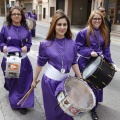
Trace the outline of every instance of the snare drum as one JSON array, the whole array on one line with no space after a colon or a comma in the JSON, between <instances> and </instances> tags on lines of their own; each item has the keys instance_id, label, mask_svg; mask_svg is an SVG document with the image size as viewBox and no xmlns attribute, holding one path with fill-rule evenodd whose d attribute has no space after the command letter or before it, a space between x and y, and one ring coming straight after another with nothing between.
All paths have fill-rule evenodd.
<instances>
[{"instance_id":1,"label":"snare drum","mask_svg":"<svg viewBox=\"0 0 120 120\"><path fill-rule=\"evenodd\" d=\"M5 77L8 78L19 78L21 65L21 56L20 52L21 54L21 49L19 48L10 46L10 47L7 48L7 54L4 55L4 56L6 59L6 64Z\"/></svg>"},{"instance_id":2,"label":"snare drum","mask_svg":"<svg viewBox=\"0 0 120 120\"><path fill-rule=\"evenodd\" d=\"M36 21L34 19L30 18L28 18L27 20L26 18L27 24L30 30L35 28L36 26Z\"/></svg>"},{"instance_id":3,"label":"snare drum","mask_svg":"<svg viewBox=\"0 0 120 120\"><path fill-rule=\"evenodd\" d=\"M7 56L6 67L5 77L8 78L19 78L21 65L21 58L20 57L16 55L16 52L15 55L13 55Z\"/></svg>"},{"instance_id":4,"label":"snare drum","mask_svg":"<svg viewBox=\"0 0 120 120\"><path fill-rule=\"evenodd\" d=\"M87 79L85 80L90 83L96 88L101 89L105 87L110 83L114 76L115 72L115 68L104 60L99 56L100 57L98 57L90 62L85 68L83 71L83 79Z\"/></svg>"},{"instance_id":5,"label":"snare drum","mask_svg":"<svg viewBox=\"0 0 120 120\"><path fill-rule=\"evenodd\" d=\"M57 95L57 99L61 109L67 114L71 116L75 116L82 112L87 112L89 111L95 106L96 102L95 97L93 92L86 82L82 80L78 79L74 77L70 77L68 78L64 81L64 85L63 83L60 83L64 86L64 90ZM59 89L59 86L62 86L60 85L56 88Z\"/></svg>"}]
</instances>

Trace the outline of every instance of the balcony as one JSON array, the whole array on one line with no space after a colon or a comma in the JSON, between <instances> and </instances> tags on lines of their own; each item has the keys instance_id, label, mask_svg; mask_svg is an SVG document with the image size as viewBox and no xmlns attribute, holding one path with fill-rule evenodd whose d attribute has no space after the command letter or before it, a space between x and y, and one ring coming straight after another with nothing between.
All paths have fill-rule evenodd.
<instances>
[{"instance_id":1,"label":"balcony","mask_svg":"<svg viewBox=\"0 0 120 120\"><path fill-rule=\"evenodd\" d=\"M38 3L42 3L43 0L37 0Z\"/></svg>"}]
</instances>

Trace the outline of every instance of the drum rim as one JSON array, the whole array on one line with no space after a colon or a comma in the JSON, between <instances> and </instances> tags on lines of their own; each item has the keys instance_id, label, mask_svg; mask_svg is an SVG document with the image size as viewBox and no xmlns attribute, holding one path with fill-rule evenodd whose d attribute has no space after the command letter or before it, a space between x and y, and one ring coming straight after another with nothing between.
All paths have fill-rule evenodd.
<instances>
[{"instance_id":1,"label":"drum rim","mask_svg":"<svg viewBox=\"0 0 120 120\"><path fill-rule=\"evenodd\" d=\"M66 81L70 78L74 78L79 80L78 81L80 80L82 82L87 86L88 86L89 91L90 89L90 94L91 92L93 97L94 95L93 99L94 103L93 101L93 107L88 110L88 109L78 107L81 109L83 109L89 111L95 106L96 102L95 96L93 91L87 83L87 82L81 80L81 79L71 76L67 78L64 84L65 97L66 96L68 96L71 101L72 101L72 104L73 102L76 106L79 106L75 104L77 103L74 103L73 101L68 94L67 94L65 86Z\"/></svg>"}]
</instances>

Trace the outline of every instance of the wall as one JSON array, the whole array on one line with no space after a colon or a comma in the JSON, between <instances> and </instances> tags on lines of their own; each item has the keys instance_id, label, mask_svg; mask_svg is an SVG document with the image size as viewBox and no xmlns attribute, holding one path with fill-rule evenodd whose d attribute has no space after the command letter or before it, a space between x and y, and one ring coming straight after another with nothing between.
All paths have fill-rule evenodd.
<instances>
[{"instance_id":1,"label":"wall","mask_svg":"<svg viewBox=\"0 0 120 120\"><path fill-rule=\"evenodd\" d=\"M49 16L48 11L49 7L48 6L48 0L43 0L42 7L42 17L41 15L42 19L43 22L48 22L49 20ZM46 11L45 12L45 18L43 18L43 11L44 7Z\"/></svg>"}]
</instances>

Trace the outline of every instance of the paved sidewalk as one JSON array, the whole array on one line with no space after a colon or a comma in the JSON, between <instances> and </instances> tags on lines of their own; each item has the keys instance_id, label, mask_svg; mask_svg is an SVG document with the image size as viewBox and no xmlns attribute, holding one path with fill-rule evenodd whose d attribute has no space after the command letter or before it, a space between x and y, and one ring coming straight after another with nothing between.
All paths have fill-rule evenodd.
<instances>
[{"instance_id":1,"label":"paved sidewalk","mask_svg":"<svg viewBox=\"0 0 120 120\"><path fill-rule=\"evenodd\" d=\"M9 104L8 96L8 92L4 89L4 77L0 66L0 120L45 120L44 112L43 107L41 100L43 98L41 98L42 96L39 89L37 87L35 90L35 104L34 108L29 109L28 113L26 115L22 115L18 112L20 111L14 110L12 110ZM2 59L2 54L0 51L0 64Z\"/></svg>"}]
</instances>

